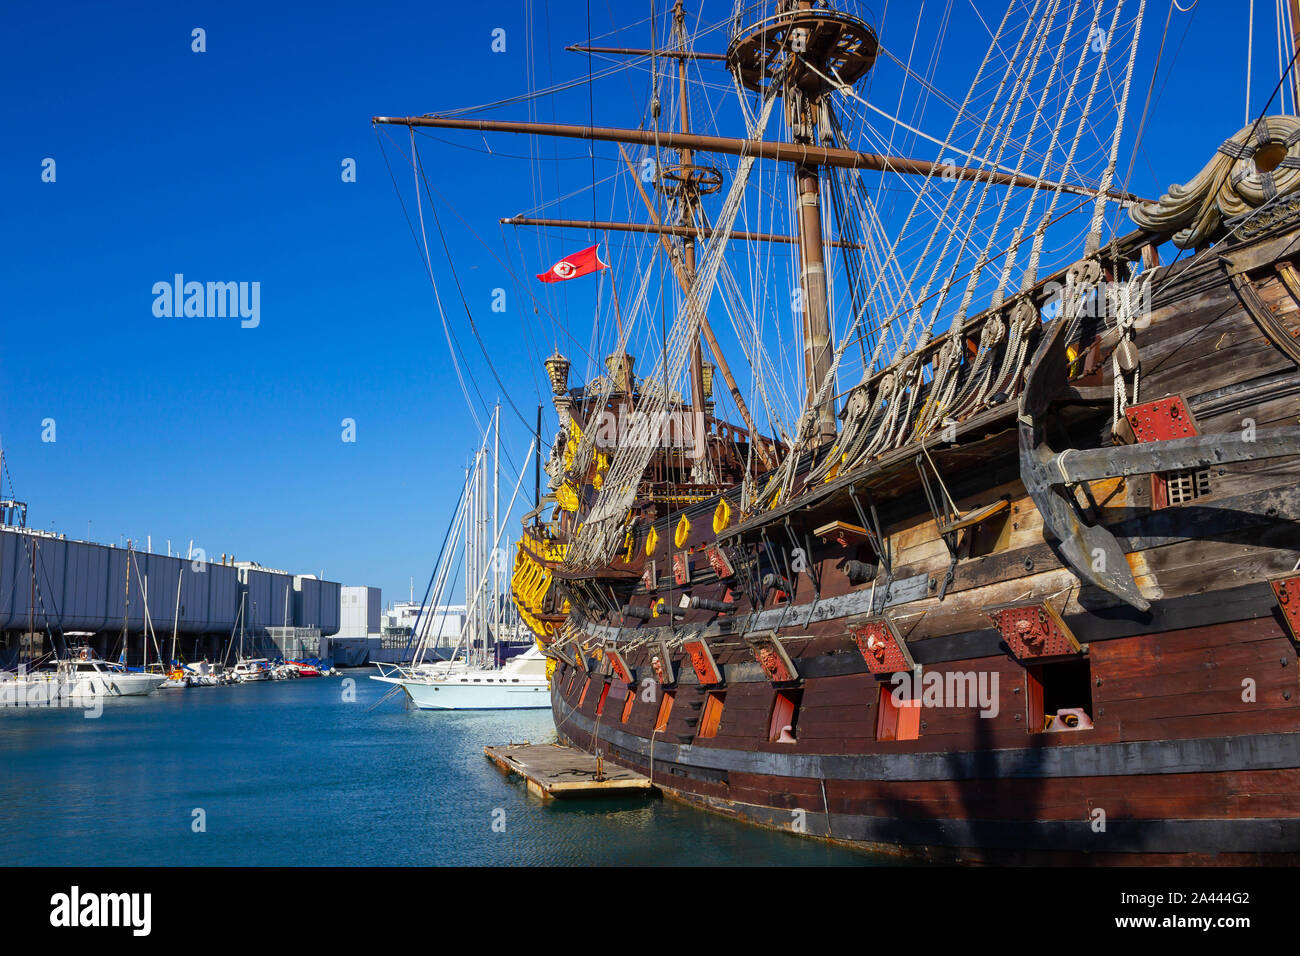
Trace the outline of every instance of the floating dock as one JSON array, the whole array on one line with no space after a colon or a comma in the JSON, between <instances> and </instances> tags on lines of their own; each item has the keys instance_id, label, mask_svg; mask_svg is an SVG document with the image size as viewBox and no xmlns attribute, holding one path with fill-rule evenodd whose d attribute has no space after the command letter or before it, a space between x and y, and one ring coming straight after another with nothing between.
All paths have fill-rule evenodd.
<instances>
[{"instance_id":1,"label":"floating dock","mask_svg":"<svg viewBox=\"0 0 1300 956\"><path fill-rule=\"evenodd\" d=\"M484 747L485 756L506 773L522 775L530 792L542 798L564 798L592 796L650 795L655 789L648 777L603 761L600 767L594 755L559 744L534 745L525 743L516 745Z\"/></svg>"}]
</instances>

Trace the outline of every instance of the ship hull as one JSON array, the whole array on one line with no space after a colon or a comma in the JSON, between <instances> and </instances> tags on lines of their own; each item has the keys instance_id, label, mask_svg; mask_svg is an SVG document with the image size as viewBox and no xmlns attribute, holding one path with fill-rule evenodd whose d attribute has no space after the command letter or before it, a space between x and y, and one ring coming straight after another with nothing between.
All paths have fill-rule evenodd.
<instances>
[{"instance_id":1,"label":"ship hull","mask_svg":"<svg viewBox=\"0 0 1300 956\"><path fill-rule=\"evenodd\" d=\"M1096 726L1092 730L1057 734L1027 734L1023 669L999 656L930 664L934 673L981 668L999 675L1001 711L991 718L958 708L923 708L921 736L911 741L877 741L880 682L846 655L826 655L804 662L823 674L805 679L795 744L767 741L773 691L765 681L727 682L725 712L716 738L697 739L690 723L707 691L684 675L676 687L673 711L664 730L655 732L658 704L638 697L627 717L594 714L591 692L579 707L580 679L569 693L562 674L553 689L553 713L561 740L651 777L658 788L675 799L750 823L904 858L989 863L1247 864L1300 862L1300 712L1294 705L1296 656L1290 640L1271 616L1092 642ZM1241 701L1241 683L1256 680L1254 702Z\"/></svg>"}]
</instances>

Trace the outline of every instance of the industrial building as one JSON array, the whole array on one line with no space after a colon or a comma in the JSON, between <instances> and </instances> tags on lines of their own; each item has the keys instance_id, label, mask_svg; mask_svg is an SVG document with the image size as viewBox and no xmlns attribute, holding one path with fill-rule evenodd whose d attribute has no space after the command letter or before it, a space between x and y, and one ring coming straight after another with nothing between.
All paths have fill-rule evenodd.
<instances>
[{"instance_id":1,"label":"industrial building","mask_svg":"<svg viewBox=\"0 0 1300 956\"><path fill-rule=\"evenodd\" d=\"M373 587L345 586L341 588L341 623L337 634L322 641L323 654L328 653L339 666L354 666L378 662L397 662L408 658L414 648L413 629L417 619L426 620L419 630L432 638L430 649L436 656L448 656L459 641L465 617L465 607L461 605L438 606L421 614L421 604L413 602L400 602L383 609L381 590Z\"/></svg>"},{"instance_id":2,"label":"industrial building","mask_svg":"<svg viewBox=\"0 0 1300 956\"><path fill-rule=\"evenodd\" d=\"M340 616L340 625L337 635L337 639L353 639L379 636L381 631L381 592L379 588L363 586L343 586L340 590L341 607Z\"/></svg>"},{"instance_id":3,"label":"industrial building","mask_svg":"<svg viewBox=\"0 0 1300 956\"><path fill-rule=\"evenodd\" d=\"M379 652L381 633L381 593L379 588L364 586L343 586L340 590L340 626L334 636L322 638L322 656L330 656L338 666L362 666L381 659Z\"/></svg>"},{"instance_id":4,"label":"industrial building","mask_svg":"<svg viewBox=\"0 0 1300 956\"><path fill-rule=\"evenodd\" d=\"M393 636L409 637L413 633L417 620L421 620L420 631L430 639L434 647L454 647L460 639L466 616L466 607L462 605L441 605L431 608L422 614L422 605L412 602L398 602L383 613L383 632L386 637Z\"/></svg>"},{"instance_id":5,"label":"industrial building","mask_svg":"<svg viewBox=\"0 0 1300 956\"><path fill-rule=\"evenodd\" d=\"M272 653L291 650L278 644L288 636L300 653L312 646L311 631L322 638L340 631L340 584L266 568L251 562L234 563L199 561L83 541L18 527L0 527L0 667L53 651L63 652L63 634L77 631L91 636L79 640L106 656L118 647L125 626L129 661L141 659L146 613L160 643L169 642L175 627L178 653L188 659L218 659L232 635L238 639L241 624L247 649Z\"/></svg>"}]
</instances>

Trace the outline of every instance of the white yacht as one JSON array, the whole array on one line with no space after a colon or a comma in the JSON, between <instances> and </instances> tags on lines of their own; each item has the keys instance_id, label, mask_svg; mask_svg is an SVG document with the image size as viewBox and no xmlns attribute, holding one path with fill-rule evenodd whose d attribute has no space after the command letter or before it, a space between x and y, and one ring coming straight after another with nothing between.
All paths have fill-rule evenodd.
<instances>
[{"instance_id":1,"label":"white yacht","mask_svg":"<svg viewBox=\"0 0 1300 956\"><path fill-rule=\"evenodd\" d=\"M522 472L504 509L500 508L499 469L500 410L497 406L470 468L466 468L466 480L423 603L409 606L402 628L417 637L416 648L408 664L377 664L380 674L370 678L392 686L385 698L401 692L420 710L544 709L550 706L546 657L533 642L524 653L498 667L493 667L495 649L522 633L510 594L510 570L500 557L510 549L500 548L507 522L523 481ZM446 614L436 610L446 608L453 575L462 558L465 569L463 619L449 660L426 660L445 633Z\"/></svg>"},{"instance_id":2,"label":"white yacht","mask_svg":"<svg viewBox=\"0 0 1300 956\"><path fill-rule=\"evenodd\" d=\"M412 703L419 709L434 710L539 709L551 707L546 670L546 657L534 646L499 668L472 668L458 667L437 671L378 665L382 675L371 678L380 682L401 686Z\"/></svg>"},{"instance_id":3,"label":"white yacht","mask_svg":"<svg viewBox=\"0 0 1300 956\"><path fill-rule=\"evenodd\" d=\"M19 674L6 674L0 678L0 704L22 704L51 703L63 699L92 699L96 697L145 696L157 690L167 678L165 674L128 671L124 665L99 659L91 650L82 648L68 658L54 662L53 666Z\"/></svg>"}]
</instances>

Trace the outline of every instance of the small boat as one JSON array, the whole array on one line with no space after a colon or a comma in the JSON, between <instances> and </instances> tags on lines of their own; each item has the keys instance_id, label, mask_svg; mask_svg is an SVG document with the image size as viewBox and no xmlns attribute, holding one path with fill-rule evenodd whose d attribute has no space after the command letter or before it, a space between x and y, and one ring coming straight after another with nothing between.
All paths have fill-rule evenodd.
<instances>
[{"instance_id":1,"label":"small boat","mask_svg":"<svg viewBox=\"0 0 1300 956\"><path fill-rule=\"evenodd\" d=\"M148 663L143 672L163 678L160 689L180 689L188 686L185 673L181 667L174 665L166 665L161 662Z\"/></svg>"},{"instance_id":2,"label":"small boat","mask_svg":"<svg viewBox=\"0 0 1300 956\"><path fill-rule=\"evenodd\" d=\"M55 702L62 699L92 699L97 697L145 696L160 688L167 675L129 670L122 664L101 660L88 648L78 648L66 659L54 661L50 667L22 673L4 681L4 693L0 695L0 702L7 703Z\"/></svg>"},{"instance_id":3,"label":"small boat","mask_svg":"<svg viewBox=\"0 0 1300 956\"><path fill-rule=\"evenodd\" d=\"M236 681L241 682L263 681L271 679L270 661L264 658L250 659L240 658L233 669L233 674Z\"/></svg>"},{"instance_id":4,"label":"small boat","mask_svg":"<svg viewBox=\"0 0 1300 956\"><path fill-rule=\"evenodd\" d=\"M184 675L188 687L211 686L217 686L222 682L214 673L211 665L206 661L184 664Z\"/></svg>"}]
</instances>

